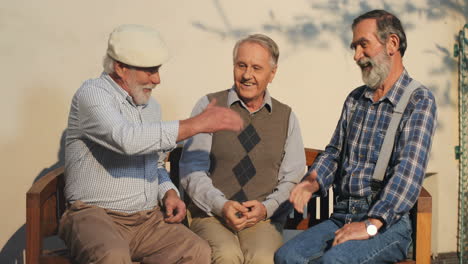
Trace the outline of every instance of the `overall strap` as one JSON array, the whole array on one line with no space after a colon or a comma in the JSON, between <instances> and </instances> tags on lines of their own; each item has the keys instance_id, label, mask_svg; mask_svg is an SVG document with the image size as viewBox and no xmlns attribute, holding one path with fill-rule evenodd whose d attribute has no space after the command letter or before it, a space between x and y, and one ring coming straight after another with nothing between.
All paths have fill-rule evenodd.
<instances>
[{"instance_id":1,"label":"overall strap","mask_svg":"<svg viewBox=\"0 0 468 264\"><path fill-rule=\"evenodd\" d=\"M384 176L391 156L394 145L396 132L398 128L400 122L407 105L412 94L421 85L417 80L412 80L410 84L405 88L404 92L396 106L393 113L390 123L386 132L382 146L379 155L372 179L372 180L383 181Z\"/></svg>"}]
</instances>

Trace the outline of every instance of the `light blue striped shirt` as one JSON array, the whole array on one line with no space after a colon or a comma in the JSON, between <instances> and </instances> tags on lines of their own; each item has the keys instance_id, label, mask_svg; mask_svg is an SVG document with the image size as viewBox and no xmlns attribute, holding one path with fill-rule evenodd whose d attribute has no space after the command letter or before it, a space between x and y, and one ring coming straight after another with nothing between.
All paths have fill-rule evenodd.
<instances>
[{"instance_id":1,"label":"light blue striped shirt","mask_svg":"<svg viewBox=\"0 0 468 264\"><path fill-rule=\"evenodd\" d=\"M165 155L175 147L179 126L179 121L162 122L160 106L152 96L146 105L135 105L128 93L124 90L107 74L103 73L99 78L85 81L73 97L70 111L66 136L65 159L65 195L68 202L72 203L78 200L107 209L128 213L151 209L163 198L166 191L172 189L177 190L171 181L164 165Z\"/></svg>"}]
</instances>

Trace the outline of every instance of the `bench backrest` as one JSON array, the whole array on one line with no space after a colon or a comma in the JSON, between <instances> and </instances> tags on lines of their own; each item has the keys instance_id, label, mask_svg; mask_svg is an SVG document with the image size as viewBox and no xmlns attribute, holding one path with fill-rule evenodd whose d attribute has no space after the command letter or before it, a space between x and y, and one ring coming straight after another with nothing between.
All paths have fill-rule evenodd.
<instances>
[{"instance_id":1,"label":"bench backrest","mask_svg":"<svg viewBox=\"0 0 468 264\"><path fill-rule=\"evenodd\" d=\"M60 167L51 171L35 182L29 190L26 195L26 263L39 263L41 255L43 254L43 240L47 237L57 235L59 220L65 209L64 186L64 168Z\"/></svg>"}]
</instances>

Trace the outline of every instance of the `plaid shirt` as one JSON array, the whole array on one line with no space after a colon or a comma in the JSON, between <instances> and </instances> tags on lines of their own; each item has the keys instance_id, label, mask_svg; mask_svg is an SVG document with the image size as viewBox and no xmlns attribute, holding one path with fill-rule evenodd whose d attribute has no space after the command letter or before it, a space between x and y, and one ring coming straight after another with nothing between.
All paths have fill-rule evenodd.
<instances>
[{"instance_id":1,"label":"plaid shirt","mask_svg":"<svg viewBox=\"0 0 468 264\"><path fill-rule=\"evenodd\" d=\"M370 183L383 141L395 107L400 99L404 90L412 80L405 69L400 77L390 90L377 102L373 102L374 91L366 86L361 86L350 93L345 102L341 116L330 143L311 169L318 172L318 180L322 194L325 195L330 186L335 183L335 192L343 197L366 197L372 194ZM405 110L397 131L395 143L389 165L385 174L383 189L375 199L368 213L368 217L382 219L388 228L412 208L418 198L424 177L433 134L436 126L436 103L433 95L426 87L422 86L415 90ZM337 173L342 148L353 106L354 108L354 121L350 126L350 132L346 141L347 150L343 164L343 177L334 179Z\"/></svg>"}]
</instances>

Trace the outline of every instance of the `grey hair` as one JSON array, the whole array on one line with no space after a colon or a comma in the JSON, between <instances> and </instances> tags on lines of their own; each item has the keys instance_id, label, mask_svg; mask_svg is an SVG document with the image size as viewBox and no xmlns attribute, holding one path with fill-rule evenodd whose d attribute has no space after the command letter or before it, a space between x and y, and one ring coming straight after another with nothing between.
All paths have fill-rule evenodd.
<instances>
[{"instance_id":1,"label":"grey hair","mask_svg":"<svg viewBox=\"0 0 468 264\"><path fill-rule=\"evenodd\" d=\"M262 46L268 50L270 54L270 64L273 68L277 65L279 57L279 49L277 44L269 37L265 35L261 34L253 34L237 41L234 47L233 52L233 60L234 62L237 56L238 50L238 49L240 45L246 42L256 43Z\"/></svg>"},{"instance_id":2,"label":"grey hair","mask_svg":"<svg viewBox=\"0 0 468 264\"><path fill-rule=\"evenodd\" d=\"M374 19L376 20L378 35L377 33L378 38L381 43L385 43L391 34L395 34L399 37L400 41L399 51L403 58L405 51L407 47L407 41L405 32L401 23L399 19L394 15L384 10L372 10L355 18L352 25L352 30L360 22L365 19Z\"/></svg>"},{"instance_id":3,"label":"grey hair","mask_svg":"<svg viewBox=\"0 0 468 264\"><path fill-rule=\"evenodd\" d=\"M113 74L115 72L114 65L117 61L112 58L106 53L106 54L103 59L103 71L108 74Z\"/></svg>"}]
</instances>

